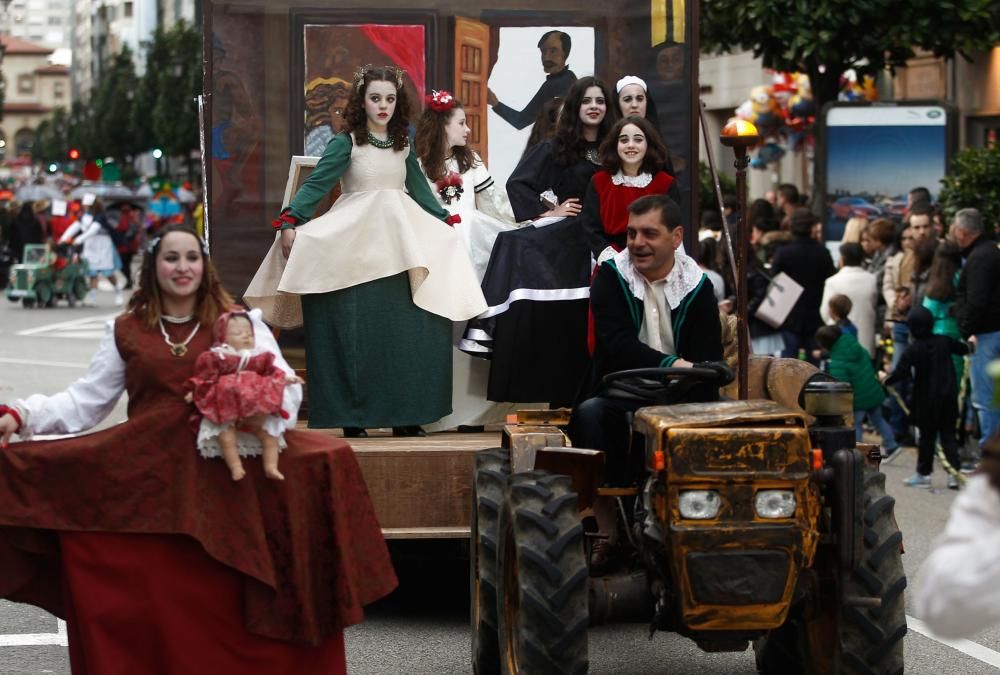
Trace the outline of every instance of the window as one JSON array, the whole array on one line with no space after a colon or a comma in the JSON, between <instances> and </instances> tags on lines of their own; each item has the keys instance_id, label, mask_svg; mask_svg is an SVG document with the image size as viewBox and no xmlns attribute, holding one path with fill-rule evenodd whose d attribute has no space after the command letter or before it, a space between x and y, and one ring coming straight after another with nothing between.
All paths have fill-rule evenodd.
<instances>
[{"instance_id":1,"label":"window","mask_svg":"<svg viewBox=\"0 0 1000 675\"><path fill-rule=\"evenodd\" d=\"M61 17L57 16L48 16L48 26L61 26L63 22Z\"/></svg>"},{"instance_id":2,"label":"window","mask_svg":"<svg viewBox=\"0 0 1000 675\"><path fill-rule=\"evenodd\" d=\"M18 74L17 87L18 93L23 94L33 94L35 90L35 79L33 75L29 74Z\"/></svg>"},{"instance_id":3,"label":"window","mask_svg":"<svg viewBox=\"0 0 1000 675\"><path fill-rule=\"evenodd\" d=\"M15 153L18 155L30 155L35 138L35 133L30 129L24 128L15 133Z\"/></svg>"},{"instance_id":4,"label":"window","mask_svg":"<svg viewBox=\"0 0 1000 675\"><path fill-rule=\"evenodd\" d=\"M65 82L58 81L53 83L53 97L57 99L62 99L65 95Z\"/></svg>"},{"instance_id":5,"label":"window","mask_svg":"<svg viewBox=\"0 0 1000 675\"><path fill-rule=\"evenodd\" d=\"M124 18L131 18L133 15L133 3L128 1L124 2Z\"/></svg>"}]
</instances>

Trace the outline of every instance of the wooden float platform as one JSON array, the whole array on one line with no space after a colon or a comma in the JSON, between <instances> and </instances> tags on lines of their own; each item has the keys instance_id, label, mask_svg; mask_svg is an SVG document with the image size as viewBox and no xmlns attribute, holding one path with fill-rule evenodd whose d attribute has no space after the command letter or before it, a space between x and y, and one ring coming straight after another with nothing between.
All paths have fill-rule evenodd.
<instances>
[{"instance_id":1,"label":"wooden float platform","mask_svg":"<svg viewBox=\"0 0 1000 675\"><path fill-rule=\"evenodd\" d=\"M468 538L470 531L473 456L477 451L501 446L502 426L497 426L495 431L476 433L441 432L422 437L395 438L389 431L369 430L369 437L349 439L365 478L383 534L388 539ZM310 431L342 437L341 429L314 429Z\"/></svg>"}]
</instances>

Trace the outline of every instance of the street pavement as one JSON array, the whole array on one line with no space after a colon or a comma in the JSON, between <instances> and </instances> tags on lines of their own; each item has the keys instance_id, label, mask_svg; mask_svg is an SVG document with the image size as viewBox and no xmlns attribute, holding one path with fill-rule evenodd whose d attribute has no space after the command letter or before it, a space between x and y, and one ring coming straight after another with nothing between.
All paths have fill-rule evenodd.
<instances>
[{"instance_id":1,"label":"street pavement","mask_svg":"<svg viewBox=\"0 0 1000 675\"><path fill-rule=\"evenodd\" d=\"M403 586L397 592L369 609L367 622L346 632L349 670L357 675L447 675L471 672L469 654L467 557L463 545L448 541L416 544L404 542L391 546ZM117 313L109 293L100 293L98 308L27 309L0 299L0 402L36 393L54 394L83 374L103 330L103 323ZM599 626L590 632L591 672L597 675L637 675L644 673L743 675L755 673L752 650L736 654L704 654L688 639L658 632L650 641L645 624ZM33 607L0 601L0 675L69 674L65 628L56 618ZM905 540L904 564L912 588L935 535L942 530L956 493L944 488L944 474L934 473L934 490L906 489L900 481L912 473L916 462L914 449L906 449L904 455L885 468L888 491L897 498L896 515ZM931 675L975 675L1000 672L1000 628L990 629L972 640L950 645L918 631L919 622L912 620L905 642L907 673ZM123 399L102 427L125 419L125 404ZM907 616L919 620L908 605Z\"/></svg>"}]
</instances>

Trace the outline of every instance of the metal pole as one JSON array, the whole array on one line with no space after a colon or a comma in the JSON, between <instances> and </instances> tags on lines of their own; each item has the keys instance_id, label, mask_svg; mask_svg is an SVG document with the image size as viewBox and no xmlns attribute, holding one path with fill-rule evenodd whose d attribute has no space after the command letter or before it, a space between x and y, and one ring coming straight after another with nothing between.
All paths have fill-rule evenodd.
<instances>
[{"instance_id":1,"label":"metal pole","mask_svg":"<svg viewBox=\"0 0 1000 675\"><path fill-rule=\"evenodd\" d=\"M714 185L720 215L723 225L723 237L728 255L728 259L733 277L734 284L739 284L739 279L731 236L725 221L724 202L715 162L713 146L708 134L704 102L699 102L699 109L701 124L710 172Z\"/></svg>"},{"instance_id":2,"label":"metal pole","mask_svg":"<svg viewBox=\"0 0 1000 675\"><path fill-rule=\"evenodd\" d=\"M736 279L737 289L737 310L739 337L738 344L738 395L740 400L748 400L749 341L748 304L747 256L749 249L749 234L747 226L747 179L746 170L749 163L747 148L738 146L734 148L736 156L735 166L736 170L736 184L738 203L737 238L737 275Z\"/></svg>"}]
</instances>

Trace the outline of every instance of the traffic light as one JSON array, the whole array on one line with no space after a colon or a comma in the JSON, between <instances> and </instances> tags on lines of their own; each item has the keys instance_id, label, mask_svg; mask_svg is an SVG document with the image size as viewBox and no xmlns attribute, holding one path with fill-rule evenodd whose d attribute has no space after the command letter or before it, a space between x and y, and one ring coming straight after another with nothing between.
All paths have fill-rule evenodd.
<instances>
[{"instance_id":1,"label":"traffic light","mask_svg":"<svg viewBox=\"0 0 1000 675\"><path fill-rule=\"evenodd\" d=\"M74 148L72 148L71 150L70 148L68 155L70 160L76 160L80 158L80 153L78 149Z\"/></svg>"}]
</instances>

